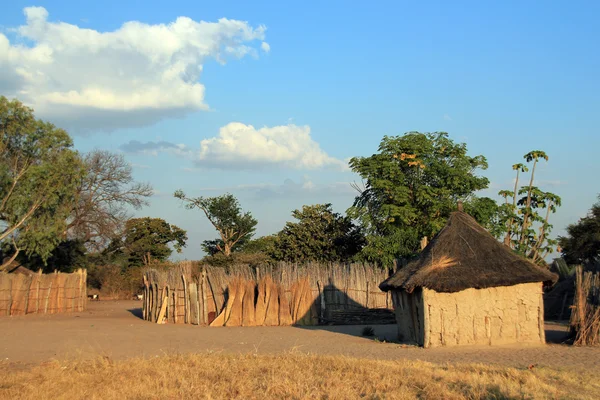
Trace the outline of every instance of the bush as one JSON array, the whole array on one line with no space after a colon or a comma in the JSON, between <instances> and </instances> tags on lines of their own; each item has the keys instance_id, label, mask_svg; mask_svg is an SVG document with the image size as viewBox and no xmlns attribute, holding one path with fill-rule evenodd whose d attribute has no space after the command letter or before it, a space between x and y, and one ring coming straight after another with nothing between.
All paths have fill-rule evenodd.
<instances>
[{"instance_id":1,"label":"bush","mask_svg":"<svg viewBox=\"0 0 600 400\"><path fill-rule=\"evenodd\" d=\"M143 273L141 267L132 267L124 269L117 265L107 265L103 266L96 266L88 268L88 287L94 289L98 290L101 299L129 299L135 294L139 293L143 287L143 282L142 277Z\"/></svg>"}]
</instances>

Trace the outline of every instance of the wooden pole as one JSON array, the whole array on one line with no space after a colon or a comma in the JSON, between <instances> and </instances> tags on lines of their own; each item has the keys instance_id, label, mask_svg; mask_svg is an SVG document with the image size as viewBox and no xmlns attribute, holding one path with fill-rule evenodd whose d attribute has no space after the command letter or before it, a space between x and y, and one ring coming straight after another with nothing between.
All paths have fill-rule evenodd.
<instances>
[{"instance_id":1,"label":"wooden pole","mask_svg":"<svg viewBox=\"0 0 600 400\"><path fill-rule=\"evenodd\" d=\"M175 289L173 291L173 322L176 324L178 321L178 305L177 303L178 291L176 286Z\"/></svg>"},{"instance_id":2,"label":"wooden pole","mask_svg":"<svg viewBox=\"0 0 600 400\"><path fill-rule=\"evenodd\" d=\"M165 315L167 311L168 299L168 297L163 297L163 301L161 307L156 323L158 324L162 324L164 323Z\"/></svg>"},{"instance_id":3,"label":"wooden pole","mask_svg":"<svg viewBox=\"0 0 600 400\"><path fill-rule=\"evenodd\" d=\"M201 286L202 296L202 323L204 324L208 324L208 314L207 295L206 291L207 287L207 275L206 270L207 269L203 268L202 275L202 282ZM219 310L214 311L217 313L218 311Z\"/></svg>"},{"instance_id":4,"label":"wooden pole","mask_svg":"<svg viewBox=\"0 0 600 400\"><path fill-rule=\"evenodd\" d=\"M51 279L49 283L49 288L48 288L46 297L44 310L44 314L47 314L48 310L48 307L49 299L52 288L53 281Z\"/></svg>"},{"instance_id":5,"label":"wooden pole","mask_svg":"<svg viewBox=\"0 0 600 400\"><path fill-rule=\"evenodd\" d=\"M37 278L36 298L36 307L35 311L36 315L39 311L40 299L40 280L42 279L41 270L39 270L39 271L36 278Z\"/></svg>"},{"instance_id":6,"label":"wooden pole","mask_svg":"<svg viewBox=\"0 0 600 400\"><path fill-rule=\"evenodd\" d=\"M184 294L184 321L185 325L190 323L189 318L189 304L188 289L186 280L184 274L181 275L182 278Z\"/></svg>"}]
</instances>

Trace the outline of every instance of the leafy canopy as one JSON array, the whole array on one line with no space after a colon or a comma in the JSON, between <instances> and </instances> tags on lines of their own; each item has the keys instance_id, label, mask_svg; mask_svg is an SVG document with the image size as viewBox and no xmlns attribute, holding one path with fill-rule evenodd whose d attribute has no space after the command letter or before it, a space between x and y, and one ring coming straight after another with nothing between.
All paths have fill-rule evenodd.
<instances>
[{"instance_id":1,"label":"leafy canopy","mask_svg":"<svg viewBox=\"0 0 600 400\"><path fill-rule=\"evenodd\" d=\"M533 163L528 185L519 187L521 173L529 172L529 168L526 164L518 163L511 167L517 173L513 190L502 190L498 193L506 200L500 207L499 225L504 233L504 244L515 250L515 251L537 263L544 263L544 258L553 251L557 241L548 237L553 225L549 223L550 214L555 213L557 208L561 206L561 198L555 194L543 191L533 184L537 165L540 160L548 161L549 157L546 153L540 150L536 150L528 153L523 156L527 163Z\"/></svg>"},{"instance_id":2,"label":"leafy canopy","mask_svg":"<svg viewBox=\"0 0 600 400\"><path fill-rule=\"evenodd\" d=\"M187 197L183 191L179 190L174 193L174 197L182 200L186 208L191 210L197 208L203 211L209 221L217 231L220 237L215 240L204 241L202 245L204 251L211 255L220 253L227 257L234 251L253 237L257 224L257 220L253 218L250 212L243 212L238 201L233 195L229 194L213 197L203 197L191 198Z\"/></svg>"},{"instance_id":3,"label":"leafy canopy","mask_svg":"<svg viewBox=\"0 0 600 400\"><path fill-rule=\"evenodd\" d=\"M487 169L486 159L481 155L472 157L467 154L466 144L457 144L443 132L428 133L410 132L400 136L385 136L380 144L378 153L368 157L356 157L351 159L350 168L364 179L362 186L355 186L359 193L348 213L353 218L359 221L367 234L367 244L361 254L365 260L388 264L398 257L410 256L418 252L420 239L425 236L431 237L443 227L451 211L455 210L458 201L467 199L477 191L486 188L489 183L488 179L476 175L477 169Z\"/></svg>"},{"instance_id":4,"label":"leafy canopy","mask_svg":"<svg viewBox=\"0 0 600 400\"><path fill-rule=\"evenodd\" d=\"M358 229L352 222L350 218L341 215L332 211L331 204L318 204L310 206L303 206L301 210L293 210L292 215L298 222L288 222L282 231L278 233L273 252L273 259L295 262L317 261L322 262L347 261L360 251L365 240Z\"/></svg>"},{"instance_id":5,"label":"leafy canopy","mask_svg":"<svg viewBox=\"0 0 600 400\"><path fill-rule=\"evenodd\" d=\"M71 149L72 141L67 133L51 124L35 119L33 111L16 100L10 101L0 95L0 243L5 251L12 251L12 255L2 268L14 259L23 249L27 255L38 255L44 262L64 236L67 219L74 203L76 190L83 176L83 168L80 158L76 152Z\"/></svg>"},{"instance_id":6,"label":"leafy canopy","mask_svg":"<svg viewBox=\"0 0 600 400\"><path fill-rule=\"evenodd\" d=\"M172 253L171 245L179 254L186 245L187 237L186 231L159 218L154 218L146 217L144 218L134 218L127 221L125 225L123 236L120 240L121 247L121 251L128 257L130 265L148 265L154 261L165 261Z\"/></svg>"},{"instance_id":7,"label":"leafy canopy","mask_svg":"<svg viewBox=\"0 0 600 400\"><path fill-rule=\"evenodd\" d=\"M578 222L567 227L567 236L559 237L559 243L563 256L568 263L573 264L589 264L600 263L600 201L593 205L587 216L581 218Z\"/></svg>"}]
</instances>

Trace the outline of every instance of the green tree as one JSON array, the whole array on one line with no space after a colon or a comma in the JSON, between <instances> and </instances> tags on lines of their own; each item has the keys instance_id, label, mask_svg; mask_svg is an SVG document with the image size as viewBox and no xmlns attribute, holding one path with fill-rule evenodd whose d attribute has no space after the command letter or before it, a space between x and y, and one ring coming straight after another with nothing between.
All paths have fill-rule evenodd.
<instances>
[{"instance_id":1,"label":"green tree","mask_svg":"<svg viewBox=\"0 0 600 400\"><path fill-rule=\"evenodd\" d=\"M506 208L501 205L498 205L496 201L488 197L473 197L464 203L464 211L473 217L478 223L489 231L494 237L499 238L503 236L506 230L503 221L505 222Z\"/></svg>"},{"instance_id":2,"label":"green tree","mask_svg":"<svg viewBox=\"0 0 600 400\"><path fill-rule=\"evenodd\" d=\"M220 237L215 240L204 241L202 245L203 250L210 255L220 253L227 257L237 248L241 248L254 234L256 228L257 222L252 216L250 212L243 212L238 201L234 196L230 194L214 197L206 197L188 198L183 191L179 190L174 193L174 197L183 201L187 209L193 209L197 208L203 211L209 221L217 231Z\"/></svg>"},{"instance_id":3,"label":"green tree","mask_svg":"<svg viewBox=\"0 0 600 400\"><path fill-rule=\"evenodd\" d=\"M110 247L115 251L121 251L128 259L129 265L148 265L155 261L165 261L172 253L173 247L179 254L186 245L187 237L186 231L159 218L154 218L147 217L143 218L134 218L127 221L125 227L122 237L114 240Z\"/></svg>"},{"instance_id":4,"label":"green tree","mask_svg":"<svg viewBox=\"0 0 600 400\"><path fill-rule=\"evenodd\" d=\"M503 190L498 193L505 199L501 221L504 226L504 243L519 253L537 263L543 263L544 258L552 251L557 242L547 236L553 227L549 222L550 215L556 212L557 208L561 206L561 198L555 194L543 191L534 184L535 171L539 161L544 160L548 161L549 157L545 152L538 150L527 153L524 158L528 163L533 162L529 184L525 186L519 187L520 173L530 171L525 164L515 164L512 169L516 171L515 185L513 190Z\"/></svg>"},{"instance_id":5,"label":"green tree","mask_svg":"<svg viewBox=\"0 0 600 400\"><path fill-rule=\"evenodd\" d=\"M70 213L75 200L76 189L83 176L83 170L80 158L76 152L72 150L72 141L67 133L51 124L35 119L33 111L16 100L10 101L0 95L0 243L4 249L10 248L11 255L0 267L1 271L23 251L28 255L38 255L44 263L53 250L62 240L66 227L66 220Z\"/></svg>"},{"instance_id":6,"label":"green tree","mask_svg":"<svg viewBox=\"0 0 600 400\"><path fill-rule=\"evenodd\" d=\"M445 132L427 133L412 132L399 136L391 137L385 136L381 142L378 153L368 157L355 157L350 160L351 169L363 178L363 186L355 185L359 193L348 213L353 218L359 221L367 235L367 244L362 252L366 259L388 265L394 258L411 256L419 251L419 244L422 237L431 237L443 227L451 211L456 210L458 200L467 201L476 191L486 188L489 183L488 179L476 175L477 170L487 168L486 158L480 155L474 157L468 156L466 145L454 143Z\"/></svg>"},{"instance_id":7,"label":"green tree","mask_svg":"<svg viewBox=\"0 0 600 400\"><path fill-rule=\"evenodd\" d=\"M317 204L309 206L303 206L301 210L293 210L292 215L298 222L288 222L282 231L278 233L273 254L273 258L286 261L297 262L317 261L324 262L347 261L360 251L365 240L359 230L352 222L350 218L341 215L332 211L331 204Z\"/></svg>"},{"instance_id":8,"label":"green tree","mask_svg":"<svg viewBox=\"0 0 600 400\"><path fill-rule=\"evenodd\" d=\"M578 222L567 227L567 236L559 237L559 243L563 257L570 264L591 264L600 263L600 201L593 205L587 216L581 218Z\"/></svg>"}]
</instances>

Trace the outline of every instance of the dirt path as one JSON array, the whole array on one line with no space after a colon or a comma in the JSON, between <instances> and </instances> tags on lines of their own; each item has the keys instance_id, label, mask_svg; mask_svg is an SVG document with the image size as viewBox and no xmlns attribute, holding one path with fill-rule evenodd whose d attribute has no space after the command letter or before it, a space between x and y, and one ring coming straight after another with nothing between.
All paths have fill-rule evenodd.
<instances>
[{"instance_id":1,"label":"dirt path","mask_svg":"<svg viewBox=\"0 0 600 400\"><path fill-rule=\"evenodd\" d=\"M156 325L138 318L140 303L133 301L90 302L87 312L65 315L10 317L0 317L0 328L3 338L0 348L0 363L7 364L36 363L51 359L82 359L103 356L118 359L143 356L150 357L167 353L210 352L233 352L282 353L293 351L306 353L343 355L362 358L391 359L417 359L436 363L455 362L473 362L490 363L518 367L525 367L532 364L557 368L582 368L600 370L600 348L580 348L555 344L531 347L476 347L423 349L414 347L405 348L395 343L383 343L361 336L362 326L311 327L210 328L185 325ZM380 339L392 340L395 336L395 325L373 326L376 334ZM565 330L558 326L551 326L548 332L549 337L558 338Z\"/></svg>"}]
</instances>

